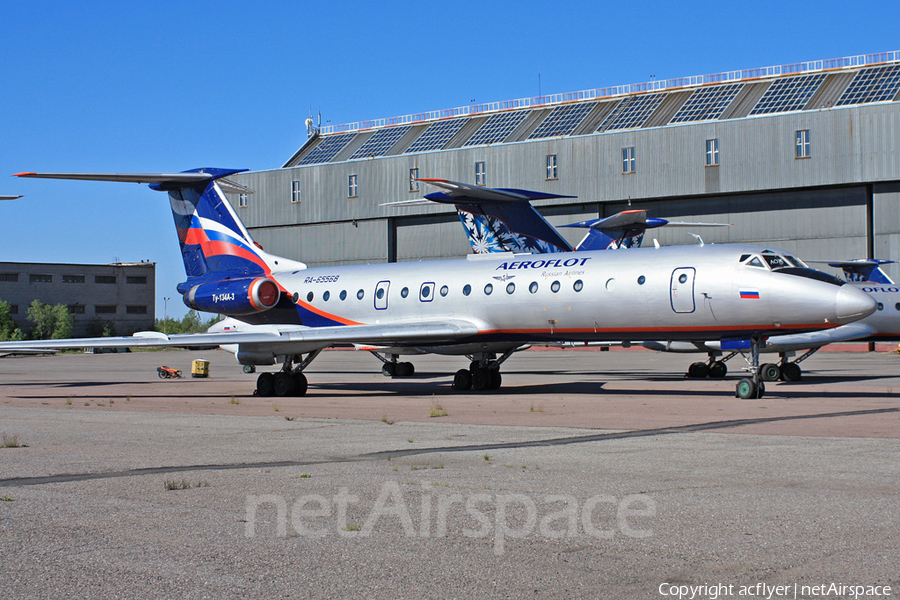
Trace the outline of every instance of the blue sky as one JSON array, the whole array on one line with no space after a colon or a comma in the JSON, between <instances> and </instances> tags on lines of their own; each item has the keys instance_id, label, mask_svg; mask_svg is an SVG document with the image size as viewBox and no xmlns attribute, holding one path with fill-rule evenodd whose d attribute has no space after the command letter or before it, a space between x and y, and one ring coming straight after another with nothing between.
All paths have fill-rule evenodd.
<instances>
[{"instance_id":1,"label":"blue sky","mask_svg":"<svg viewBox=\"0 0 900 600\"><path fill-rule=\"evenodd\" d=\"M877 0L867 2L863 10L845 2L596 2L578 1L524 2L241 2L224 0L216 2L73 2L4 3L0 52L0 175L26 171L94 171L139 172L176 171L205 166L263 169L278 167L306 140L304 121L310 110L322 113L323 123L336 124L537 95L546 94L900 49L896 3ZM157 262L157 316L162 316L164 296L170 296L169 315L182 316L186 310L174 289L184 276L166 196L134 184L25 180L0 176L0 194L25 194L25 199L0 203L0 261L99 263L148 260Z\"/></svg>"}]
</instances>

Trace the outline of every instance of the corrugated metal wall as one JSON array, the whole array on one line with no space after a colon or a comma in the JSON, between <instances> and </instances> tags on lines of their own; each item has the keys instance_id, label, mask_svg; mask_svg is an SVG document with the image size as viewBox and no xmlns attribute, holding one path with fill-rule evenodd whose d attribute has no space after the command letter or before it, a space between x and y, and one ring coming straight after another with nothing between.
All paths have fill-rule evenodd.
<instances>
[{"instance_id":1,"label":"corrugated metal wall","mask_svg":"<svg viewBox=\"0 0 900 600\"><path fill-rule=\"evenodd\" d=\"M473 183L475 162L485 161L487 186L524 188L578 196L574 199L536 202L549 214L567 205L597 203L607 215L627 206L628 200L658 217L734 223L729 230L701 229L705 241L770 243L810 258L853 258L866 256L866 185L899 181L900 102L810 111L458 149L248 173L234 178L257 191L239 213L253 235L271 251L316 265L447 257L470 251L451 206L382 207L379 203L418 198L433 190L423 183L419 192L409 192L409 170L417 167L419 177L435 177ZM898 192L882 192L874 194L875 247L880 257L900 258ZM795 159L795 131L810 130L811 158ZM652 233L663 243L693 243L684 231L670 228ZM705 141L718 138L720 166L705 166ZM623 147L635 147L636 173L622 174ZM558 180L546 180L546 155L556 153L559 167ZM291 180L300 181L302 202L291 203ZM348 198L348 176L357 175L358 197ZM595 217L597 213L580 208L580 217L560 219L560 223ZM580 238L579 232L566 232L567 237Z\"/></svg>"}]
</instances>

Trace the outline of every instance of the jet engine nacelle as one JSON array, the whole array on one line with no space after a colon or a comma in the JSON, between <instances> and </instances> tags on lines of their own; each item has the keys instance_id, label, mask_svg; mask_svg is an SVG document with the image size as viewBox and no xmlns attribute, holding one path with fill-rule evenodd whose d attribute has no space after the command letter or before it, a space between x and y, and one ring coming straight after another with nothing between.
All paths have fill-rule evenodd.
<instances>
[{"instance_id":1,"label":"jet engine nacelle","mask_svg":"<svg viewBox=\"0 0 900 600\"><path fill-rule=\"evenodd\" d=\"M234 279L196 285L186 292L183 297L185 304L189 307L196 310L234 316L247 315L265 311L274 307L279 299L279 288L275 282L265 277Z\"/></svg>"}]
</instances>

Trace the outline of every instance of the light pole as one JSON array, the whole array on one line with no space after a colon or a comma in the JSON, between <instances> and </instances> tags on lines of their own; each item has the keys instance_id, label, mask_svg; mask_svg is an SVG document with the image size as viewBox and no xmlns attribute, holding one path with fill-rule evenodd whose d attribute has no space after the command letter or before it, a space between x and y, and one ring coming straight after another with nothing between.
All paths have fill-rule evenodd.
<instances>
[{"instance_id":1,"label":"light pole","mask_svg":"<svg viewBox=\"0 0 900 600\"><path fill-rule=\"evenodd\" d=\"M167 334L167 303L170 299L170 297L164 297L164 334Z\"/></svg>"}]
</instances>

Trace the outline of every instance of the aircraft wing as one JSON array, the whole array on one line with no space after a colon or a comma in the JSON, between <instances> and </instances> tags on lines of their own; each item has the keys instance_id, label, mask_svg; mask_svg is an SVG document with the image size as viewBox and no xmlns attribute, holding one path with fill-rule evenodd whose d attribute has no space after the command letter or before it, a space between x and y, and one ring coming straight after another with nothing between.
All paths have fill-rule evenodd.
<instances>
[{"instance_id":1,"label":"aircraft wing","mask_svg":"<svg viewBox=\"0 0 900 600\"><path fill-rule=\"evenodd\" d=\"M0 195L0 200L13 200L23 197L20 195Z\"/></svg>"},{"instance_id":2,"label":"aircraft wing","mask_svg":"<svg viewBox=\"0 0 900 600\"><path fill-rule=\"evenodd\" d=\"M866 338L876 333L872 327L861 322L854 322L832 329L805 333L770 337L766 341L765 350L772 351L787 351L814 348L833 343L851 341Z\"/></svg>"},{"instance_id":3,"label":"aircraft wing","mask_svg":"<svg viewBox=\"0 0 900 600\"><path fill-rule=\"evenodd\" d=\"M265 349L276 353L298 353L326 347L339 343L354 343L378 345L407 344L429 344L445 342L476 335L480 329L472 322L457 319L441 321L408 321L389 324L311 328L299 326L280 326L245 332L227 332L167 335L160 332L137 332L133 336L88 338L78 338L0 343L0 352L33 349L59 349L93 347L100 348L180 347L230 345L247 345L258 351Z\"/></svg>"}]
</instances>

